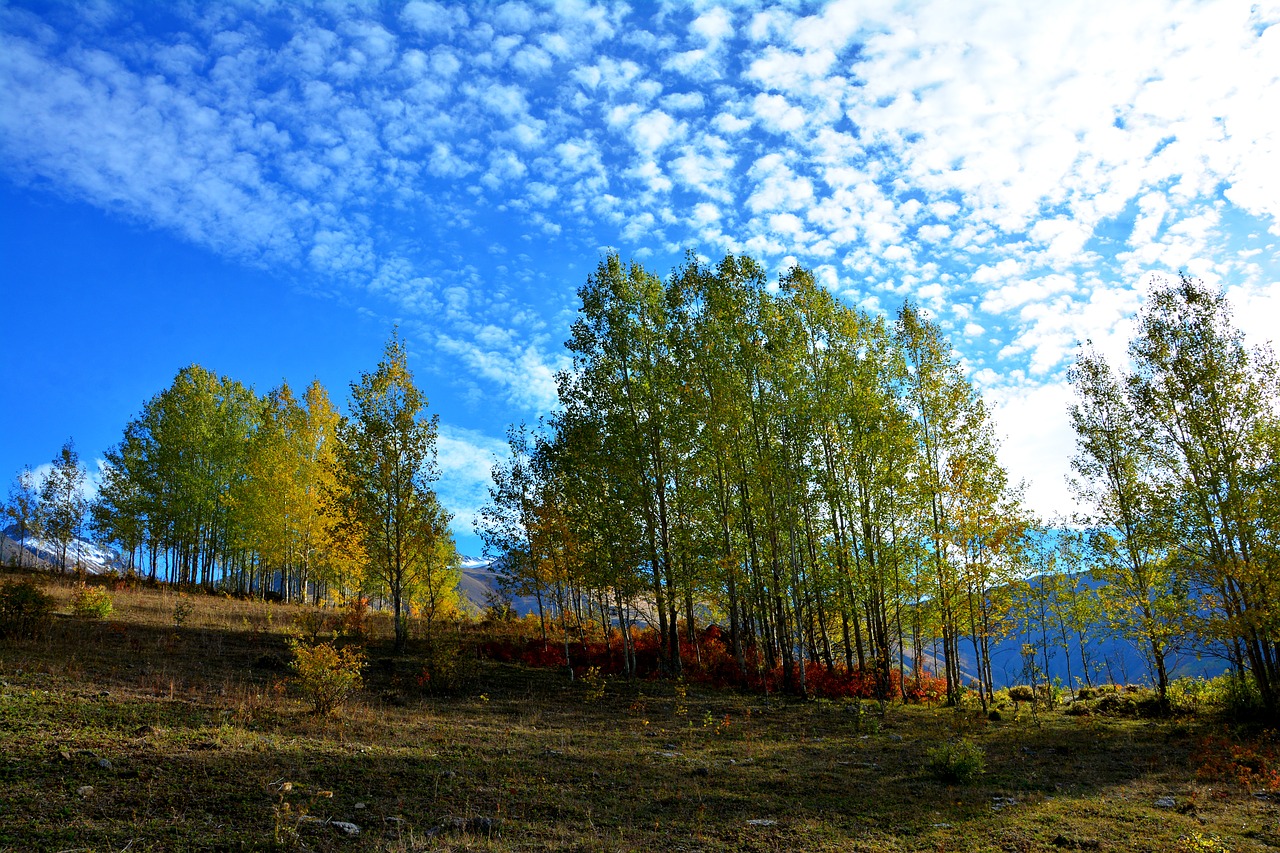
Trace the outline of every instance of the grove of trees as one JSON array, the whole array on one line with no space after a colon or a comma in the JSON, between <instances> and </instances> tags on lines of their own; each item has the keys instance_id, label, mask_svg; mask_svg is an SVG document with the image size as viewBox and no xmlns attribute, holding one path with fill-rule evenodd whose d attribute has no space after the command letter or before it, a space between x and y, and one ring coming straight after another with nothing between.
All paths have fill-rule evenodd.
<instances>
[{"instance_id":1,"label":"grove of trees","mask_svg":"<svg viewBox=\"0 0 1280 853\"><path fill-rule=\"evenodd\" d=\"M535 426L513 425L476 527L508 593L533 600L545 646L555 637L569 663L573 642L593 633L619 645L626 672L638 673L637 629L653 629L661 669L674 676L713 653L737 681L807 694L812 678L858 679L882 700L906 697L936 676L942 699L955 704L969 688L987 705L1001 680L992 649L1010 637L1022 642L1021 679L1044 682L1059 652L1070 683L1118 678L1097 650L1102 636L1125 638L1141 653L1162 700L1168 696L1175 653L1220 657L1271 716L1280 714L1280 375L1270 350L1246 347L1222 293L1189 276L1155 281L1141 310L1125 364L1113 365L1086 342L1066 375L1076 394L1069 413L1078 441L1072 465L1079 512L1071 519L1036 519L1001 463L993 420L939 326L910 302L886 317L841 302L798 266L771 281L751 258L729 256L713 266L691 256L666 279L610 254L588 276L568 342L573 366L558 376L559 406ZM345 417L315 381L299 396L285 383L263 395L193 364L144 406L104 458L96 499L85 510L83 466L69 441L42 477L24 469L15 480L4 507L16 538L39 535L57 547L61 566L82 526L123 553L130 571L179 584L313 601L373 595L394 612L396 649L404 649L411 607L429 622L458 608L459 561L446 512L435 493L437 421L409 371L405 345L396 333L375 369L352 383ZM719 652L703 639L711 625L725 638Z\"/></svg>"},{"instance_id":2,"label":"grove of trees","mask_svg":"<svg viewBox=\"0 0 1280 853\"><path fill-rule=\"evenodd\" d=\"M664 668L679 674L686 648L698 655L697 627L714 620L725 626L740 678L780 666L785 689L805 693L806 663L872 674L883 698L905 691L907 681L935 668L945 677L947 695L955 700L963 687L958 644L967 637L989 675L988 644L1016 617L1001 590L1025 571L1031 522L996 458L996 440L988 413L935 326L908 304L892 323L842 304L798 267L773 284L750 258L729 257L713 268L691 258L666 281L610 255L580 289L582 307L568 344L574 368L559 377L560 408L538 431L514 430L509 458L495 468L491 504L480 520L489 555L502 558L513 588L552 602L562 619L627 625L639 614L660 633Z\"/></svg>"},{"instance_id":3,"label":"grove of trees","mask_svg":"<svg viewBox=\"0 0 1280 853\"><path fill-rule=\"evenodd\" d=\"M1246 348L1223 294L1184 274L1152 288L1140 316L1138 330L1129 348L1130 364L1116 370L1090 346L1084 347L1070 376L1078 398L1070 413L1078 436L1077 472L1091 568L1101 580L1106 614L1118 630L1146 646L1162 698L1169 684L1164 661L1172 646L1189 643L1226 658L1237 673L1248 673L1268 713L1280 712L1280 488L1280 371L1270 350Z\"/></svg>"},{"instance_id":4,"label":"grove of trees","mask_svg":"<svg viewBox=\"0 0 1280 853\"><path fill-rule=\"evenodd\" d=\"M177 584L243 594L277 594L288 600L343 600L354 596L384 598L396 614L397 642L402 647L411 605L429 619L455 610L459 560L448 525L450 518L429 485L435 477L435 418L426 416L426 397L415 387L402 340L393 334L376 369L351 385L350 417L341 417L320 382L312 382L298 398L287 382L261 396L236 381L194 365L185 368L126 425L121 441L106 452L94 502L83 499L84 472L69 442L39 485L29 470L17 477L6 506L22 537L36 532L59 546L63 566L68 543L80 534L86 515L94 539L120 549L128 571Z\"/></svg>"},{"instance_id":5,"label":"grove of trees","mask_svg":"<svg viewBox=\"0 0 1280 853\"><path fill-rule=\"evenodd\" d=\"M565 639L594 621L603 633L641 621L659 632L662 668L678 675L690 654L700 655L699 626L721 625L740 681L777 669L785 689L803 694L812 669L873 679L877 695L890 699L931 670L942 677L949 702L974 686L985 705L995 688L991 648L1001 637L1024 637L1024 677L1043 677L1058 650L1083 684L1102 668L1095 651L1100 632L1130 639L1145 656L1163 697L1169 681L1166 663L1174 649L1223 655L1275 713L1280 686L1277 653L1278 392L1275 365L1267 351L1246 351L1222 295L1187 277L1151 289L1125 371L1118 375L1088 346L1072 369L1079 517L1052 523L1032 517L999 460L993 421L938 327L909 302L891 319L848 307L795 267L772 283L751 258L729 256L715 267L690 258L666 279L609 255L580 288L581 308L568 343L574 364L559 377L559 409L534 428L513 427L478 529L513 593L534 597L543 618L559 620ZM620 636L628 669L635 666L629 633Z\"/></svg>"}]
</instances>

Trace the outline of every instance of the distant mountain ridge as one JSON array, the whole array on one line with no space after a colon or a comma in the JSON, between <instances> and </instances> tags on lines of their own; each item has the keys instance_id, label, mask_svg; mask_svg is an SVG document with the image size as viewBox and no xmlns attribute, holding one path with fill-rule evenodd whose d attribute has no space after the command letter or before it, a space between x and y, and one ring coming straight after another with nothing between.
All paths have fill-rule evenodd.
<instances>
[{"instance_id":1,"label":"distant mountain ridge","mask_svg":"<svg viewBox=\"0 0 1280 853\"><path fill-rule=\"evenodd\" d=\"M35 560L37 565L44 564L51 568L58 568L59 551L58 544L50 540L29 534L22 541L18 538L16 525L3 529L3 558L5 563L16 562L20 551L25 551L23 562L29 566ZM88 574L95 575L104 574L112 570L123 571L125 566L120 554L113 549L104 548L82 538L75 538L69 543L66 554L66 565L68 570L75 570L79 565Z\"/></svg>"}]
</instances>

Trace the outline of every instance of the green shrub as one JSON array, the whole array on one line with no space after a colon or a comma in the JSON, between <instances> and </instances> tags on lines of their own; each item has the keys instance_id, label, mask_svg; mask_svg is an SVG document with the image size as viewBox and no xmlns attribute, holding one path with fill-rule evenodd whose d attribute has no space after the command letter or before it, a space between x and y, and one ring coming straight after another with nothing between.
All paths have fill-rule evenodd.
<instances>
[{"instance_id":1,"label":"green shrub","mask_svg":"<svg viewBox=\"0 0 1280 853\"><path fill-rule=\"evenodd\" d=\"M362 671L366 661L362 652L353 648L338 649L328 642L310 645L295 641L290 644L295 657L289 666L303 694L312 702L314 713L323 715L331 713L363 684Z\"/></svg>"},{"instance_id":2,"label":"green shrub","mask_svg":"<svg viewBox=\"0 0 1280 853\"><path fill-rule=\"evenodd\" d=\"M35 639L44 635L52 621L53 599L44 593L29 579L0 587L0 637L7 639Z\"/></svg>"},{"instance_id":3,"label":"green shrub","mask_svg":"<svg viewBox=\"0 0 1280 853\"><path fill-rule=\"evenodd\" d=\"M425 645L422 658L423 666L416 678L417 685L428 695L455 695L470 690L478 679L478 666L474 650L464 645L456 633L449 631L438 631Z\"/></svg>"},{"instance_id":4,"label":"green shrub","mask_svg":"<svg viewBox=\"0 0 1280 853\"><path fill-rule=\"evenodd\" d=\"M929 752L926 763L926 769L933 777L941 781L954 784L968 784L985 772L985 753L983 749L970 741L962 740L954 743L947 743Z\"/></svg>"},{"instance_id":5,"label":"green shrub","mask_svg":"<svg viewBox=\"0 0 1280 853\"><path fill-rule=\"evenodd\" d=\"M172 621L175 628L182 628L190 617L194 609L194 605L184 594L180 593L175 602L172 614Z\"/></svg>"},{"instance_id":6,"label":"green shrub","mask_svg":"<svg viewBox=\"0 0 1280 853\"><path fill-rule=\"evenodd\" d=\"M101 619L110 615L113 611L113 603L110 595L103 587L80 586L74 595L71 604L73 613L77 616L89 619Z\"/></svg>"},{"instance_id":7,"label":"green shrub","mask_svg":"<svg viewBox=\"0 0 1280 853\"><path fill-rule=\"evenodd\" d=\"M1128 686L1121 692L1111 692L1105 693L1093 703L1091 710L1105 715L1144 718L1157 718L1165 715L1165 709L1160 700L1157 692L1153 689L1136 686Z\"/></svg>"},{"instance_id":8,"label":"green shrub","mask_svg":"<svg viewBox=\"0 0 1280 853\"><path fill-rule=\"evenodd\" d=\"M603 700L606 692L607 682L598 666L591 666L577 679L581 685L585 701L592 704L598 703Z\"/></svg>"},{"instance_id":9,"label":"green shrub","mask_svg":"<svg viewBox=\"0 0 1280 853\"><path fill-rule=\"evenodd\" d=\"M1266 713L1265 705L1254 681L1248 674L1230 671L1211 680L1209 692L1212 701L1230 716L1245 720L1264 718Z\"/></svg>"}]
</instances>

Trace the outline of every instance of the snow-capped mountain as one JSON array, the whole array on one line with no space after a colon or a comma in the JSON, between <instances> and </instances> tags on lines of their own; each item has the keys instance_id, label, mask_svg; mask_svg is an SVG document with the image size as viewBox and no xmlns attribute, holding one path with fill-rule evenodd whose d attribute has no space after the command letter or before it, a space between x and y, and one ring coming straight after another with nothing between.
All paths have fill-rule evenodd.
<instances>
[{"instance_id":1,"label":"snow-capped mountain","mask_svg":"<svg viewBox=\"0 0 1280 853\"><path fill-rule=\"evenodd\" d=\"M461 569L462 577L459 584L459 589L463 597L471 603L479 613L488 610L494 601L502 600L499 580L500 575L495 561L463 556L461 560ZM513 596L508 600L516 614L522 616L538 612L536 599L530 596Z\"/></svg>"},{"instance_id":2,"label":"snow-capped mountain","mask_svg":"<svg viewBox=\"0 0 1280 853\"><path fill-rule=\"evenodd\" d=\"M87 574L102 574L112 570L123 571L124 566L119 553L81 538L76 538L69 543L66 554L66 565L69 571L81 566ZM6 560L18 561L18 551L25 551L21 561L26 564L43 563L57 568L59 557L59 545L54 541L29 534L23 541L18 539L16 526L2 531L6 540L4 550Z\"/></svg>"}]
</instances>

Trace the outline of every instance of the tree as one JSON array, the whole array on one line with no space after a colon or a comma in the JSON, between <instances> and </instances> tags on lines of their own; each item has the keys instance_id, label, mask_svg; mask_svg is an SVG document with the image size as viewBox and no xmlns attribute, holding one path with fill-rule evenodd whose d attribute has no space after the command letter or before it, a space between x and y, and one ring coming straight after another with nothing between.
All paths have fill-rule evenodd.
<instances>
[{"instance_id":1,"label":"tree","mask_svg":"<svg viewBox=\"0 0 1280 853\"><path fill-rule=\"evenodd\" d=\"M958 704L962 685L959 651L961 595L965 555L955 545L972 537L977 531L959 526L961 514L972 516L983 508L963 505L970 496L981 493L990 510L985 513L990 520L1004 513L994 510L994 502L1003 493L1006 475L995 462L991 427L983 402L966 379L937 326L926 319L914 306L905 304L898 317L897 334L907 362L906 398L915 422L917 448L914 484L920 504L918 523L934 574L934 604L939 620L944 654L948 704ZM977 481L971 480L965 474L980 467L986 470Z\"/></svg>"},{"instance_id":2,"label":"tree","mask_svg":"<svg viewBox=\"0 0 1280 853\"><path fill-rule=\"evenodd\" d=\"M1275 435L1280 429L1280 370L1270 350L1245 348L1242 333L1232 324L1230 308L1222 292L1184 274L1178 280L1155 282L1141 313L1138 333L1129 347L1134 367L1127 389L1156 468L1162 493L1177 498L1163 503L1164 516L1177 545L1174 570L1203 593L1202 602L1213 612L1203 629L1209 640L1225 644L1238 669L1248 668L1270 715L1280 715L1280 568L1275 521L1280 503L1274 464Z\"/></svg>"},{"instance_id":3,"label":"tree","mask_svg":"<svg viewBox=\"0 0 1280 853\"><path fill-rule=\"evenodd\" d=\"M180 370L170 386L145 403L143 411L126 425L122 441L106 453L106 468L93 515L94 529L129 549L145 550L153 578L163 555L170 582L212 586L233 571L243 580L252 556L246 552L248 510L244 499L251 439L260 422L260 401L252 391L236 381L216 375L196 364Z\"/></svg>"},{"instance_id":4,"label":"tree","mask_svg":"<svg viewBox=\"0 0 1280 853\"><path fill-rule=\"evenodd\" d=\"M73 443L69 438L52 461L52 466L42 479L39 494L39 512L42 530L57 545L58 565L64 573L67 568L67 552L70 544L80 534L88 504L83 491L88 477L80 462ZM77 571L82 573L83 569L77 560Z\"/></svg>"},{"instance_id":5,"label":"tree","mask_svg":"<svg viewBox=\"0 0 1280 853\"><path fill-rule=\"evenodd\" d=\"M1179 584L1168 560L1169 533L1160 513L1160 490L1145 431L1122 384L1102 357L1090 348L1080 353L1068 375L1078 398L1069 411L1077 436L1077 451L1071 466L1080 478L1073 482L1076 493L1091 509L1082 518L1091 532L1087 540L1092 557L1094 575L1106 584L1099 592L1109 624L1119 634L1135 642L1152 667L1162 703L1167 701L1168 675L1166 665L1170 642L1182 633L1187 604L1186 588Z\"/></svg>"},{"instance_id":6,"label":"tree","mask_svg":"<svg viewBox=\"0 0 1280 853\"><path fill-rule=\"evenodd\" d=\"M13 521L19 541L18 564L20 568L23 564L26 550L25 543L27 537L39 531L39 496L35 474L28 466L16 475L10 488L4 509L5 515Z\"/></svg>"},{"instance_id":7,"label":"tree","mask_svg":"<svg viewBox=\"0 0 1280 853\"><path fill-rule=\"evenodd\" d=\"M396 653L404 651L408 636L408 612L414 590L421 584L429 583L433 573L447 570L438 559L442 512L429 484L438 477L436 462L437 416L426 417L427 398L414 384L407 362L407 349L396 332L387 343L377 369L351 384L350 416L339 424L338 475L345 520L362 531L370 578L390 596L394 613Z\"/></svg>"}]
</instances>

